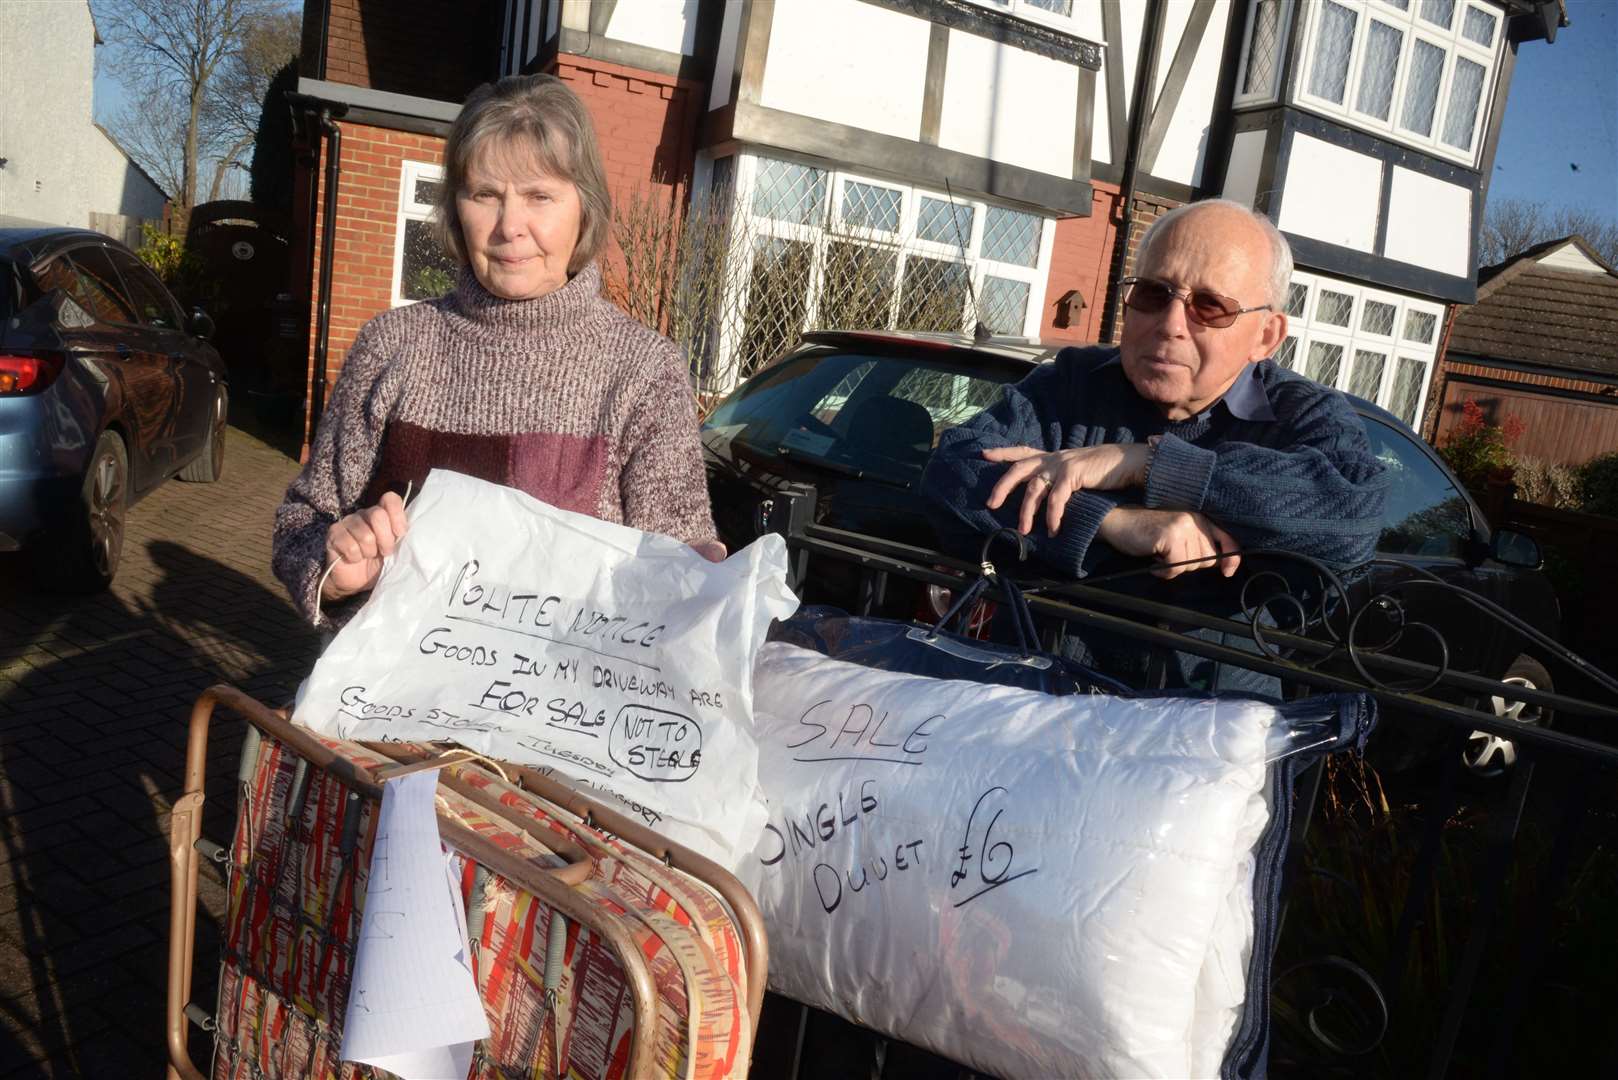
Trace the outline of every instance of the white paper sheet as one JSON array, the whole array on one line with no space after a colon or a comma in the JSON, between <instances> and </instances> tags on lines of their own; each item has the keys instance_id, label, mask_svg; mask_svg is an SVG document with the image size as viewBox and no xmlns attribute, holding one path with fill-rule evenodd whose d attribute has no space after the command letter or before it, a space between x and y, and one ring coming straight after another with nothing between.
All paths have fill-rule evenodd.
<instances>
[{"instance_id":1,"label":"white paper sheet","mask_svg":"<svg viewBox=\"0 0 1618 1080\"><path fill-rule=\"evenodd\" d=\"M463 917L438 832L434 801L438 769L411 773L385 784L343 1036L342 1059L378 1066L408 1080L463 1080L468 1075L475 1041L491 1033L470 966Z\"/></svg>"},{"instance_id":2,"label":"white paper sheet","mask_svg":"<svg viewBox=\"0 0 1618 1080\"><path fill-rule=\"evenodd\" d=\"M772 619L788 617L798 604L786 584L786 550L780 536L767 535L720 564L709 563L680 541L549 506L519 491L435 469L409 509L409 531L364 607L338 634L299 691L294 719L316 731L356 740L452 740L482 753L559 773L670 838L727 861L748 850L764 819L756 782L756 745L751 733L752 663Z\"/></svg>"}]
</instances>

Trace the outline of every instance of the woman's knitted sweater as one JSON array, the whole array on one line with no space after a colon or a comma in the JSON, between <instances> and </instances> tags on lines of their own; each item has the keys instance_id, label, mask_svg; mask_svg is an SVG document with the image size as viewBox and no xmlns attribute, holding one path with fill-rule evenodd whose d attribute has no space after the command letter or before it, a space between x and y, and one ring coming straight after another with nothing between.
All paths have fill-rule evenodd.
<instances>
[{"instance_id":1,"label":"woman's knitted sweater","mask_svg":"<svg viewBox=\"0 0 1618 1080\"><path fill-rule=\"evenodd\" d=\"M290 486L275 519L272 566L305 616L314 619L327 530L339 518L413 482L418 491L431 468L443 467L511 486L556 506L695 543L715 537L707 496L694 402L684 360L675 345L629 318L600 294L600 271L593 262L560 289L536 299L512 302L492 296L464 268L451 295L383 312L365 325L350 348L302 472Z\"/></svg>"}]
</instances>

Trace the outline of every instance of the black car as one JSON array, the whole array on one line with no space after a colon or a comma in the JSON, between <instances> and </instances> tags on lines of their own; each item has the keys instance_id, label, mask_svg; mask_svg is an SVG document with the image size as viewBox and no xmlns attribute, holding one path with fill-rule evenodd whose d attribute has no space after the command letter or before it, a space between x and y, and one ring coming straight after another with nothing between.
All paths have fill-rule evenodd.
<instances>
[{"instance_id":1,"label":"black car","mask_svg":"<svg viewBox=\"0 0 1618 1080\"><path fill-rule=\"evenodd\" d=\"M763 533L772 497L786 481L815 487L817 523L926 548L938 547L918 491L921 471L941 432L968 419L1056 351L1018 341L979 343L952 335L830 331L807 333L801 346L747 380L720 403L702 428L711 500L721 537L733 551ZM1439 457L1399 419L1369 402L1351 397L1374 451L1394 474L1377 553L1385 559L1364 585L1372 594L1390 589L1422 570L1493 601L1552 638L1558 635L1559 611L1551 586L1539 571L1539 548L1528 536L1491 528L1480 509ZM1464 599L1438 590L1417 589L1406 598L1407 617L1435 628L1448 645L1450 667L1549 691L1551 678L1521 636L1482 618ZM809 598L850 605L854 597L853 568L826 561L809 584ZM882 613L924 619L942 614L943 590L918 588L907 595L900 591ZM1511 743L1478 733L1465 753L1474 771L1496 771L1512 763ZM1537 707L1494 699L1496 712L1526 722L1539 722ZM1410 659L1428 660L1419 631L1411 633Z\"/></svg>"},{"instance_id":2,"label":"black car","mask_svg":"<svg viewBox=\"0 0 1618 1080\"><path fill-rule=\"evenodd\" d=\"M105 588L117 573L128 507L171 477L212 482L222 473L228 400L226 368L207 340L213 323L202 311L185 312L159 280L128 248L96 232L0 218L0 552L31 551L58 585L80 591Z\"/></svg>"}]
</instances>

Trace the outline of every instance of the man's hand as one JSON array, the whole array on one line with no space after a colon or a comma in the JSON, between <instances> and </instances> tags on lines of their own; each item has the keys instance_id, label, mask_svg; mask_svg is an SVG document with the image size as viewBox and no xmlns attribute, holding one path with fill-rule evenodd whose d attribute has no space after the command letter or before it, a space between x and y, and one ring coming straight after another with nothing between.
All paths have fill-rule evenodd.
<instances>
[{"instance_id":1,"label":"man's hand","mask_svg":"<svg viewBox=\"0 0 1618 1080\"><path fill-rule=\"evenodd\" d=\"M331 569L320 594L327 600L337 600L372 588L380 574L383 558L393 554L408 528L403 501L396 493L388 492L383 494L378 504L345 516L329 528L326 539L326 565Z\"/></svg>"},{"instance_id":2,"label":"man's hand","mask_svg":"<svg viewBox=\"0 0 1618 1080\"><path fill-rule=\"evenodd\" d=\"M1222 553L1238 551L1239 544L1229 533L1200 513L1127 507L1118 507L1106 513L1096 536L1122 554L1151 557L1166 565L1201 558L1205 561L1183 566L1167 565L1153 571L1153 575L1170 580L1182 573L1218 565L1224 577L1234 576L1241 558L1234 554L1215 560Z\"/></svg>"},{"instance_id":3,"label":"man's hand","mask_svg":"<svg viewBox=\"0 0 1618 1080\"><path fill-rule=\"evenodd\" d=\"M997 448L984 451L983 456L987 461L1011 463L992 491L987 502L988 509L998 509L1019 484L1025 486L1018 530L1025 535L1030 534L1041 503L1045 504L1048 531L1053 536L1058 532L1068 499L1079 490L1112 490L1142 485L1145 481L1150 455L1148 445L1143 444L1107 444L1046 453L1028 446Z\"/></svg>"}]
</instances>

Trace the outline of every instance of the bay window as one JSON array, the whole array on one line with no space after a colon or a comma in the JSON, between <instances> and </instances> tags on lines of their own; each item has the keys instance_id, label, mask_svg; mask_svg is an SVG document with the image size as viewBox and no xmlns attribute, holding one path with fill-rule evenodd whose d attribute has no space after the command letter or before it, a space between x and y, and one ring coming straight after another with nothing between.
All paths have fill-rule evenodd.
<instances>
[{"instance_id":1,"label":"bay window","mask_svg":"<svg viewBox=\"0 0 1618 1080\"><path fill-rule=\"evenodd\" d=\"M1234 103L1238 107L1267 104L1280 98L1279 77L1291 22L1297 20L1301 49L1290 96L1298 104L1363 129L1468 165L1476 165L1503 36L1503 13L1485 0L1310 0L1305 4L1282 0L1249 0L1246 29Z\"/></svg>"},{"instance_id":2,"label":"bay window","mask_svg":"<svg viewBox=\"0 0 1618 1080\"><path fill-rule=\"evenodd\" d=\"M791 345L807 328L890 329L964 333L979 320L997 335L1038 337L1055 221L1039 214L796 161L745 152L724 160L723 183L734 183L733 242L749 272L734 284L730 306L742 314L740 335L721 329L715 369L746 371Z\"/></svg>"}]
</instances>

